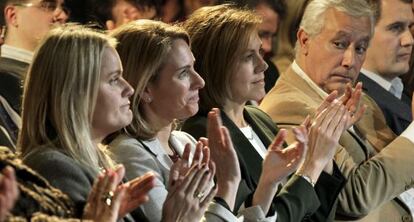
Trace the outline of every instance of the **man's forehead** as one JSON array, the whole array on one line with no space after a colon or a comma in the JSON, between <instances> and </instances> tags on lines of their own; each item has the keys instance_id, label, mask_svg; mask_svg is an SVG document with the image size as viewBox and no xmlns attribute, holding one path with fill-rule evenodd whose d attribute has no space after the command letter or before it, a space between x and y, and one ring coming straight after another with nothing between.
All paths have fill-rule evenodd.
<instances>
[{"instance_id":1,"label":"man's forehead","mask_svg":"<svg viewBox=\"0 0 414 222\"><path fill-rule=\"evenodd\" d=\"M330 32L332 35L340 37L352 37L356 39L363 39L370 38L371 34L371 18L367 17L356 17L349 15L344 12L341 12L334 9L331 9L326 12L324 25L321 31Z\"/></svg>"}]
</instances>

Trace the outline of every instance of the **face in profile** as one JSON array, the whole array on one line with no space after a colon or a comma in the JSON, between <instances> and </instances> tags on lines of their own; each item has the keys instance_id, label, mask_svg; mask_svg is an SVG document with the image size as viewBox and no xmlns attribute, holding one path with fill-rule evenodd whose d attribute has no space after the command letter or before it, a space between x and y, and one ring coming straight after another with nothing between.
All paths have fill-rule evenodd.
<instances>
[{"instance_id":1,"label":"face in profile","mask_svg":"<svg viewBox=\"0 0 414 222\"><path fill-rule=\"evenodd\" d=\"M238 59L235 66L234 71L232 74L230 82L231 96L230 100L239 104L243 104L250 100L260 101L265 95L264 84L264 72L268 67L262 56L262 43L256 31L250 37L250 39L246 49L240 55L236 55Z\"/></svg>"},{"instance_id":2,"label":"face in profile","mask_svg":"<svg viewBox=\"0 0 414 222\"><path fill-rule=\"evenodd\" d=\"M363 67L391 80L396 77L406 73L409 69L409 62L414 41L410 29L413 26L414 20L411 4L402 2L402 0L381 0L381 17L375 27L375 33L368 48L366 60Z\"/></svg>"},{"instance_id":3,"label":"face in profile","mask_svg":"<svg viewBox=\"0 0 414 222\"><path fill-rule=\"evenodd\" d=\"M298 33L298 40L301 46L299 54L301 67L308 76L320 87L327 93L338 90L339 94L343 94L346 84L355 82L365 58L367 48L369 43L371 26L369 17L363 17L355 18L350 16L345 13L332 8L327 10L325 13L324 25L320 33L310 37L302 28Z\"/></svg>"},{"instance_id":4,"label":"face in profile","mask_svg":"<svg viewBox=\"0 0 414 222\"><path fill-rule=\"evenodd\" d=\"M152 98L150 103L147 103L152 112L159 118L169 123L176 119L184 119L192 116L196 114L198 110L199 94L199 90L204 87L204 81L194 69L194 57L187 43L181 39L177 39L173 41L172 46L166 57L166 60L156 79L148 84L146 91L148 97Z\"/></svg>"},{"instance_id":5,"label":"face in profile","mask_svg":"<svg viewBox=\"0 0 414 222\"><path fill-rule=\"evenodd\" d=\"M94 137L102 139L108 135L130 124L132 120L132 113L130 109L130 103L129 98L134 92L131 86L126 82L122 76L122 65L118 55L114 48L108 46L104 51L101 69L101 73L96 103L92 119L92 129Z\"/></svg>"},{"instance_id":6,"label":"face in profile","mask_svg":"<svg viewBox=\"0 0 414 222\"><path fill-rule=\"evenodd\" d=\"M272 57L272 41L275 36L278 29L279 15L269 6L268 5L263 3L258 5L255 10L261 17L262 15L262 22L259 24L258 29L260 38L262 42L262 47L264 52L265 58L269 58Z\"/></svg>"}]
</instances>

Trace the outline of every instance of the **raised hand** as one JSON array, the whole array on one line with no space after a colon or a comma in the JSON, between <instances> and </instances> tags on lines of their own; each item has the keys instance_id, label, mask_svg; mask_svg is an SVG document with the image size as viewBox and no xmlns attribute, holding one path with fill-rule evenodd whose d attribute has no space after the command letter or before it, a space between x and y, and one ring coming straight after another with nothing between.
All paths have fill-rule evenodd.
<instances>
[{"instance_id":1,"label":"raised hand","mask_svg":"<svg viewBox=\"0 0 414 222\"><path fill-rule=\"evenodd\" d=\"M0 221L4 221L6 219L7 215L9 212L13 207L19 195L19 191L18 189L14 171L10 166L6 166L2 171L0 177Z\"/></svg>"},{"instance_id":2,"label":"raised hand","mask_svg":"<svg viewBox=\"0 0 414 222\"><path fill-rule=\"evenodd\" d=\"M297 172L299 174L306 175L310 177L313 182L316 182L322 170L326 167L328 163L332 164L332 160L335 153L338 142L341 135L346 128L349 121L350 116L347 108L338 101L332 103L324 110L319 114L311 125L309 131L308 149L304 160Z\"/></svg>"},{"instance_id":3,"label":"raised hand","mask_svg":"<svg viewBox=\"0 0 414 222\"><path fill-rule=\"evenodd\" d=\"M207 167L207 165L200 166L196 165L192 166L185 177L181 177L180 174L183 160L178 160L171 168L170 172L169 191L163 207L162 220L163 222L188 221L200 221L209 204L217 192L217 188L212 188L205 190L214 175L214 166Z\"/></svg>"},{"instance_id":4,"label":"raised hand","mask_svg":"<svg viewBox=\"0 0 414 222\"><path fill-rule=\"evenodd\" d=\"M108 170L103 174L99 175L93 186L88 198L84 211L83 220L90 220L98 222L116 222L118 218L118 215L121 204L122 199L123 199L127 189L128 188L126 184L118 186L119 180L118 178L123 178L124 171L122 171L118 174L112 170Z\"/></svg>"},{"instance_id":5,"label":"raised hand","mask_svg":"<svg viewBox=\"0 0 414 222\"><path fill-rule=\"evenodd\" d=\"M353 90L351 84L347 84L346 93L338 99L342 102L342 103L347 109L350 113L350 117L346 126L346 130L347 129L360 120L365 112L366 108L366 105L362 105L361 103L362 89L362 84L361 82L357 83L354 89Z\"/></svg>"},{"instance_id":6,"label":"raised hand","mask_svg":"<svg viewBox=\"0 0 414 222\"><path fill-rule=\"evenodd\" d=\"M216 174L218 189L217 196L223 198L230 207L232 209L233 209L238 188L241 179L241 175L239 163L236 152L233 146L232 140L226 127L222 126L219 109L213 108L208 114L207 137L208 135L209 142L211 159L213 160L216 165Z\"/></svg>"},{"instance_id":7,"label":"raised hand","mask_svg":"<svg viewBox=\"0 0 414 222\"><path fill-rule=\"evenodd\" d=\"M124 217L128 213L134 210L144 203L148 200L148 193L155 185L155 176L153 172L148 172L142 176L134 179L126 183L127 188L124 197L123 197L119 211L119 216ZM124 167L119 167L117 171L120 172L124 171ZM119 178L119 182L123 179Z\"/></svg>"},{"instance_id":8,"label":"raised hand","mask_svg":"<svg viewBox=\"0 0 414 222\"><path fill-rule=\"evenodd\" d=\"M305 126L303 126L294 129L296 140L297 141L283 150L283 144L287 135L287 130L281 129L271 144L268 148L268 152L263 162L262 173L256 190L253 197L253 204L261 206L263 212L267 212L269 209L274 196L276 193L279 182L296 170L303 157L307 147L307 132ZM308 119L304 121L308 121Z\"/></svg>"}]
</instances>

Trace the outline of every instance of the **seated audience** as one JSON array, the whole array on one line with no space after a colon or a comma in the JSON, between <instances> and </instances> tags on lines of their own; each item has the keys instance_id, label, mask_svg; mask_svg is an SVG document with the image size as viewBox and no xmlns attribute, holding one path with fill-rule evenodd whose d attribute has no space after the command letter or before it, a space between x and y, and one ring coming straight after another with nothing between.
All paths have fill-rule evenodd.
<instances>
[{"instance_id":1,"label":"seated audience","mask_svg":"<svg viewBox=\"0 0 414 222\"><path fill-rule=\"evenodd\" d=\"M370 40L374 32L375 21L373 8L366 1L354 0L312 0L305 11L298 33L296 60L292 63L290 68L279 79L275 86L265 97L260 106L281 127L290 128L299 124L309 115L314 115L320 102L331 92L338 92L341 96L345 91L346 87L355 82L362 66ZM335 157L335 161L347 179L345 187L340 193L336 216L338 220L386 221L405 220L412 220L412 216L405 202L401 200L399 195L413 186L414 172L414 167L412 163L414 159L414 123L410 125L398 138L387 125L380 108L369 96L362 94L360 105L356 103L350 107L350 111L358 116L365 110L363 117L346 131L341 136ZM355 88L362 88L361 84L357 84Z\"/></svg>"},{"instance_id":2,"label":"seated audience","mask_svg":"<svg viewBox=\"0 0 414 222\"><path fill-rule=\"evenodd\" d=\"M70 221L81 221L74 218L67 218L73 215L73 202L64 194L59 190L51 186L42 177L26 166L12 153L5 147L0 147L0 162L2 171L0 179L0 221L31 221L35 222ZM184 164L178 162L172 166L170 181L170 187L168 197L163 210L164 222L173 221L177 221L190 216L196 221L200 221L201 216L211 200L215 193L215 190L206 197L201 205L202 209L191 208L197 202L195 192L209 183L205 176L206 168L200 167L194 167L184 173ZM93 186L83 213L82 221L111 222L118 221L118 213L121 206L121 201L128 187L124 185L115 189L125 171L122 170L117 172L109 170L100 175ZM135 198L146 200L147 198L148 189L145 189L141 192L136 194ZM178 209L176 205L181 205L185 209ZM145 186L145 182L141 185Z\"/></svg>"},{"instance_id":3,"label":"seated audience","mask_svg":"<svg viewBox=\"0 0 414 222\"><path fill-rule=\"evenodd\" d=\"M168 177L171 165L180 158L190 162L208 161L210 155L216 166L218 192L215 199L216 205L215 209L225 213L227 220L237 220L231 213L234 208L235 197L240 181L240 170L236 154L231 145L231 141L226 132L221 132L219 120L213 120L220 117L217 109L210 113L211 124L209 129L208 142L205 137L198 142L187 133L175 130L175 120L188 118L198 112L198 92L204 85L204 81L193 68L194 58L191 52L188 34L182 28L155 21L143 20L128 24L117 29L110 34L120 42L117 48L125 68L124 72L126 80L135 88L135 93L131 98L133 117L132 123L112 141L110 145L117 161L126 165L127 178L134 178L150 171L157 172L156 186L150 193L150 199L142 208L146 216L154 221L160 221L163 203L167 197L168 183ZM241 212L248 219L250 214L256 216L251 220L265 219L266 211L256 205ZM275 172L270 167L266 175L270 178L283 177L279 175L285 173L285 169ZM292 152L286 152L285 166L297 156L291 153L300 152L292 148ZM263 195L258 202L266 208L272 197ZM263 194L267 191L274 192L277 187L266 183L261 189ZM212 147L210 153L203 146ZM270 217L265 220L275 220ZM207 222L210 218L206 215ZM268 164L272 164L269 159Z\"/></svg>"},{"instance_id":4,"label":"seated audience","mask_svg":"<svg viewBox=\"0 0 414 222\"><path fill-rule=\"evenodd\" d=\"M309 150L303 165L293 166L290 172L296 172L285 185L282 191L274 199L273 192L260 193L261 188L264 184L279 182L268 175L266 167L268 155L275 155L265 147L273 146L270 144L279 130L265 113L253 106L245 106L249 100L257 100L264 96L264 72L267 66L261 55L261 43L257 30L261 20L256 14L249 10L240 9L230 5L221 5L210 7L204 7L196 11L184 24L185 29L189 32L192 49L195 59L195 68L206 82L206 87L200 90L200 111L194 116L185 121L182 129L197 138L206 135L207 113L212 107L220 108L224 126L228 128L239 160L242 173L242 179L237 196L235 210L244 204L244 207L258 204L257 200L264 194L271 198L270 208L262 208L267 213L276 212L279 221L300 221L305 218L321 221L331 220L330 211L342 186L344 179L332 161L332 157L337 141L333 131L340 134L346 125L344 118L349 115L342 105L338 103L335 107L329 107L323 114L339 111L335 117L329 116L323 119L317 117L313 127L320 125L329 126L330 130L317 132L311 127L309 141L318 141L318 143L308 142ZM283 140L287 134L282 130L276 140ZM284 164L271 169L286 170ZM280 160L275 157L271 164L277 165ZM335 98L334 94L328 100ZM315 188L311 185L317 184ZM314 152L316 148L319 152Z\"/></svg>"}]
</instances>

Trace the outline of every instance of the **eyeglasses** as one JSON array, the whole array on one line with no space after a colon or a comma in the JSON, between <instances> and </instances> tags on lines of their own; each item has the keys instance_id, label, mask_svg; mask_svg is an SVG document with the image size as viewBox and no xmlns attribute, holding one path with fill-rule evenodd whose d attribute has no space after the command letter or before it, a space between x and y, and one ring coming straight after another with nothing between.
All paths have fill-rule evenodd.
<instances>
[{"instance_id":1,"label":"eyeglasses","mask_svg":"<svg viewBox=\"0 0 414 222\"><path fill-rule=\"evenodd\" d=\"M23 7L36 7L44 10L50 12L59 12L59 13L63 12L68 16L70 15L70 11L69 8L62 4L58 4L58 2L54 1L42 1L36 4L34 3L16 3L12 5Z\"/></svg>"}]
</instances>

